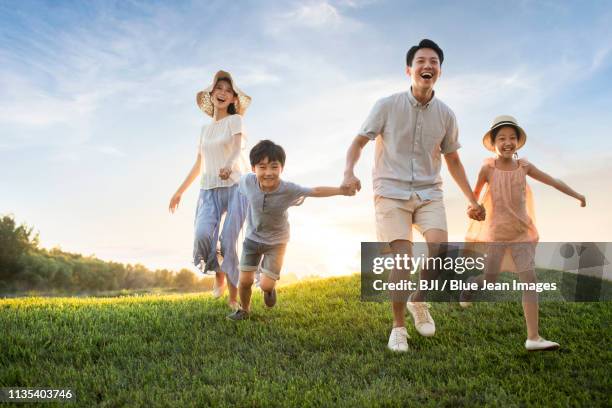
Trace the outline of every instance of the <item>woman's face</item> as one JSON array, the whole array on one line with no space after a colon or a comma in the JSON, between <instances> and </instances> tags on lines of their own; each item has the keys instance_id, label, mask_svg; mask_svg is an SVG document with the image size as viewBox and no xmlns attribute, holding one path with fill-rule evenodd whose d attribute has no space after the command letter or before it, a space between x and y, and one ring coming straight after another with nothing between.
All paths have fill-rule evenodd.
<instances>
[{"instance_id":1,"label":"woman's face","mask_svg":"<svg viewBox=\"0 0 612 408\"><path fill-rule=\"evenodd\" d=\"M232 88L230 84L227 80L218 80L213 89L211 93L211 100L216 110L227 111L228 106L232 103L236 103L236 97Z\"/></svg>"}]
</instances>

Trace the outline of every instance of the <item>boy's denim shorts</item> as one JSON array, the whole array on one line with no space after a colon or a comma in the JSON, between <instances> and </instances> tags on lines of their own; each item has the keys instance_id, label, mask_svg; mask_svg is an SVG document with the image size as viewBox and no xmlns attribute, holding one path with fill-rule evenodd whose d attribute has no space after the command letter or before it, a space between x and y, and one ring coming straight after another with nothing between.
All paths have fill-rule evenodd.
<instances>
[{"instance_id":1,"label":"boy's denim shorts","mask_svg":"<svg viewBox=\"0 0 612 408\"><path fill-rule=\"evenodd\" d=\"M277 244L271 245L257 242L247 238L244 240L240 263L240 271L257 271L258 269L265 275L274 280L279 280L283 262L286 247L286 243Z\"/></svg>"}]
</instances>

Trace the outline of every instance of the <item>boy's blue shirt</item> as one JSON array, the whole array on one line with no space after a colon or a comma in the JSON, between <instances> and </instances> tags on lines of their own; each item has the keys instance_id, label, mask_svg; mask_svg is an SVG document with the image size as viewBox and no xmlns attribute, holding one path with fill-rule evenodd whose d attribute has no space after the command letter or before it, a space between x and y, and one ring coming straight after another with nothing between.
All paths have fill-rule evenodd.
<instances>
[{"instance_id":1,"label":"boy's blue shirt","mask_svg":"<svg viewBox=\"0 0 612 408\"><path fill-rule=\"evenodd\" d=\"M287 209L292 206L301 205L305 198L312 193L312 189L298 185L294 183L280 180L280 184L274 192L263 192L260 188L255 173L250 173L241 177L239 184L239 190L247 199L249 206L246 219L247 223L246 238L261 243L272 245L289 242L290 230Z\"/></svg>"}]
</instances>

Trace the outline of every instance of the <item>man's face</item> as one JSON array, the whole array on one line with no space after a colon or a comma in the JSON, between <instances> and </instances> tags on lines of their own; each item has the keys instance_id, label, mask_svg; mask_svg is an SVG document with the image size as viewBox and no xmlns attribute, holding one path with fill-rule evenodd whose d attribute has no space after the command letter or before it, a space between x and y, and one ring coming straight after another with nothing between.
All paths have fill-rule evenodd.
<instances>
[{"instance_id":1,"label":"man's face","mask_svg":"<svg viewBox=\"0 0 612 408\"><path fill-rule=\"evenodd\" d=\"M271 191L275 189L280 183L280 174L282 173L283 167L279 161L270 161L267 157L252 167L252 169L256 176L259 184L262 189L267 191Z\"/></svg>"},{"instance_id":2,"label":"man's face","mask_svg":"<svg viewBox=\"0 0 612 408\"><path fill-rule=\"evenodd\" d=\"M432 89L434 85L441 73L440 61L437 53L433 49L427 48L422 48L417 51L412 62L412 66L407 67L407 73L411 78L413 88L418 88L426 90Z\"/></svg>"}]
</instances>

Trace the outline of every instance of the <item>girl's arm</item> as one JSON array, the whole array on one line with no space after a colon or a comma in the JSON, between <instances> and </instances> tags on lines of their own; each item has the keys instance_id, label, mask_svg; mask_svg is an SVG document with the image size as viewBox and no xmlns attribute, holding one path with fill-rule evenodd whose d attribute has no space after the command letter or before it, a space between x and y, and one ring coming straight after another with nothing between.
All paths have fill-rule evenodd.
<instances>
[{"instance_id":1,"label":"girl's arm","mask_svg":"<svg viewBox=\"0 0 612 408\"><path fill-rule=\"evenodd\" d=\"M233 136L232 149L232 153L223 167L219 171L219 176L222 180L226 180L230 177L232 170L233 165L235 161L236 161L240 154L241 149L242 135L241 133L238 133Z\"/></svg>"},{"instance_id":2,"label":"girl's arm","mask_svg":"<svg viewBox=\"0 0 612 408\"><path fill-rule=\"evenodd\" d=\"M334 187L316 187L312 188L312 192L308 195L311 197L328 197L332 196L341 195L350 196L355 195L355 191L351 187L347 185L348 186Z\"/></svg>"},{"instance_id":3,"label":"girl's arm","mask_svg":"<svg viewBox=\"0 0 612 408\"><path fill-rule=\"evenodd\" d=\"M169 206L169 212L174 213L178 207L182 195L198 176L201 170L201 155L202 154L198 153L196 160L192 168L183 182L179 187L172 197Z\"/></svg>"},{"instance_id":4,"label":"girl's arm","mask_svg":"<svg viewBox=\"0 0 612 408\"><path fill-rule=\"evenodd\" d=\"M545 184L549 185L566 194L579 200L581 204L581 208L586 206L586 201L585 196L580 194L575 191L560 179L556 179L544 172L540 170L530 163L528 167L527 174L531 177Z\"/></svg>"}]
</instances>

